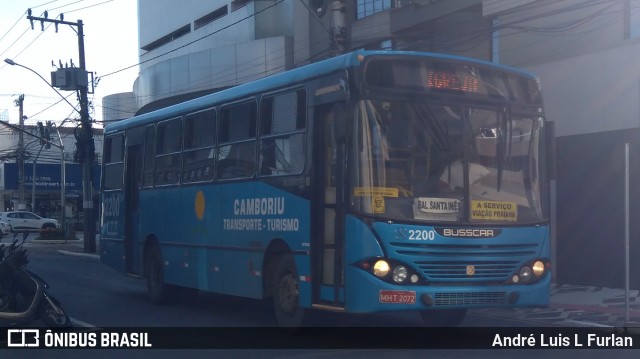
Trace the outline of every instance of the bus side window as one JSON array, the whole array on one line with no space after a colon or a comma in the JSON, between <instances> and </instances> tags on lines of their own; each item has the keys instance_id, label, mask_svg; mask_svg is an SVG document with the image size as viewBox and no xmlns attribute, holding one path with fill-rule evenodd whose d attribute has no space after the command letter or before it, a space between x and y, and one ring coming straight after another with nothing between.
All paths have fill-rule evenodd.
<instances>
[{"instance_id":1,"label":"bus side window","mask_svg":"<svg viewBox=\"0 0 640 359\"><path fill-rule=\"evenodd\" d=\"M121 189L123 184L124 154L124 137L121 133L117 135L106 138L105 143L104 168L104 189Z\"/></svg>"},{"instance_id":2,"label":"bus side window","mask_svg":"<svg viewBox=\"0 0 640 359\"><path fill-rule=\"evenodd\" d=\"M299 174L304 170L305 158L304 132L306 125L306 93L303 89L293 92L288 92L263 98L261 106L261 112L259 160L259 175L264 176Z\"/></svg>"},{"instance_id":3,"label":"bus side window","mask_svg":"<svg viewBox=\"0 0 640 359\"><path fill-rule=\"evenodd\" d=\"M182 122L180 117L166 121L160 122L157 127L156 147L155 168L155 185L175 184L179 183L181 168L180 154L182 147Z\"/></svg>"},{"instance_id":4,"label":"bus side window","mask_svg":"<svg viewBox=\"0 0 640 359\"><path fill-rule=\"evenodd\" d=\"M256 160L256 140L257 106L256 101L252 100L223 107L220 112L218 134L218 142L219 142L217 163L216 168L217 178L223 179L240 178L245 178L253 176Z\"/></svg>"},{"instance_id":5,"label":"bus side window","mask_svg":"<svg viewBox=\"0 0 640 359\"><path fill-rule=\"evenodd\" d=\"M218 175L220 179L241 178L249 177L253 175L254 167L255 162L251 159L255 156L255 141L249 141L251 142L237 143L221 147L219 153L217 169L218 169Z\"/></svg>"},{"instance_id":6,"label":"bus side window","mask_svg":"<svg viewBox=\"0 0 640 359\"><path fill-rule=\"evenodd\" d=\"M215 109L207 110L187 115L185 119L184 144L184 150L182 156L182 183L209 181L213 179L214 153L215 126L216 116Z\"/></svg>"}]
</instances>

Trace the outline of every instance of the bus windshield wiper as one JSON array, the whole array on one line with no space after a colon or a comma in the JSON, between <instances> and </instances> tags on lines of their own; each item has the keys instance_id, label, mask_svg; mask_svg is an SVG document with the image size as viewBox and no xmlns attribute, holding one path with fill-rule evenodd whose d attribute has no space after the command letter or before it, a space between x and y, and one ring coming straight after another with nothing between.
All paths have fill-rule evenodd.
<instances>
[{"instance_id":1,"label":"bus windshield wiper","mask_svg":"<svg viewBox=\"0 0 640 359\"><path fill-rule=\"evenodd\" d=\"M511 156L513 128L513 123L510 110L506 105L502 110L499 127L497 134L497 147L496 151L497 171L497 191L500 191L502 182L505 157L505 153L509 159Z\"/></svg>"},{"instance_id":2,"label":"bus windshield wiper","mask_svg":"<svg viewBox=\"0 0 640 359\"><path fill-rule=\"evenodd\" d=\"M437 120L436 116L432 113L428 105L421 102L416 96L411 104L423 125L428 129L428 133L437 145L440 150L450 150L450 144L447 130L443 129L441 125Z\"/></svg>"},{"instance_id":3,"label":"bus windshield wiper","mask_svg":"<svg viewBox=\"0 0 640 359\"><path fill-rule=\"evenodd\" d=\"M469 74L483 83L483 85L494 90L501 97L505 100L508 100L508 96L499 88L488 81L483 81L479 74L477 74L475 69L471 67L467 66L464 66L464 68Z\"/></svg>"}]
</instances>

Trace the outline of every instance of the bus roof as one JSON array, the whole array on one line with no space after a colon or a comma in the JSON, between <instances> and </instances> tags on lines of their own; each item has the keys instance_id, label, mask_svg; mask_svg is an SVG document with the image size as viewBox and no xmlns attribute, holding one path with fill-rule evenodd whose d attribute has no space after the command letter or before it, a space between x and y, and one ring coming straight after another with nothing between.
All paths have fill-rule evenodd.
<instances>
[{"instance_id":1,"label":"bus roof","mask_svg":"<svg viewBox=\"0 0 640 359\"><path fill-rule=\"evenodd\" d=\"M360 65L359 56L384 55L408 55L445 60L463 61L496 68L510 72L514 72L526 77L535 78L532 73L508 66L466 57L436 53L405 51L376 51L360 50L342 55L276 74L251 82L232 87L227 89L160 109L134 117L107 124L104 129L104 135L130 128L148 124L160 119L165 119L178 116L188 112L196 111L213 106L210 104L239 99L250 94L267 91L324 75L343 69Z\"/></svg>"}]
</instances>

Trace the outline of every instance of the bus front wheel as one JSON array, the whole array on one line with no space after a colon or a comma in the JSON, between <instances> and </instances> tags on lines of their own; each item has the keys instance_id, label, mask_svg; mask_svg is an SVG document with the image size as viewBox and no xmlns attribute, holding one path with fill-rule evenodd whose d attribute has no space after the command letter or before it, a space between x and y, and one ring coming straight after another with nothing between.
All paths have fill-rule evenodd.
<instances>
[{"instance_id":1,"label":"bus front wheel","mask_svg":"<svg viewBox=\"0 0 640 359\"><path fill-rule=\"evenodd\" d=\"M467 309L442 309L438 310L427 310L419 311L424 324L430 327L447 327L458 326L464 319L466 315Z\"/></svg>"},{"instance_id":2,"label":"bus front wheel","mask_svg":"<svg viewBox=\"0 0 640 359\"><path fill-rule=\"evenodd\" d=\"M279 326L284 327L300 327L303 323L305 315L305 309L300 306L299 296L299 286L294 259L291 254L287 254L281 257L275 268L273 282L275 286L273 293L273 300L275 315Z\"/></svg>"}]
</instances>

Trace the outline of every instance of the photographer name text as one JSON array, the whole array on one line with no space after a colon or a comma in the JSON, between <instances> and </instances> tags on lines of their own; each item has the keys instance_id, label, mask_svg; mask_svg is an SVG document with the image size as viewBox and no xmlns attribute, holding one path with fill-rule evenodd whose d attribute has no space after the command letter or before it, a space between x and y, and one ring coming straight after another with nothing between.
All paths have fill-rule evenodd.
<instances>
[{"instance_id":1,"label":"photographer name text","mask_svg":"<svg viewBox=\"0 0 640 359\"><path fill-rule=\"evenodd\" d=\"M493 340L492 347L550 347L548 348L575 347L606 348L629 348L633 347L633 338L629 336L624 336L612 333L610 334L598 334L592 333L584 335L575 334L571 336L567 336L560 334L551 335L543 334L536 335L532 334L528 335L523 335L507 336L496 334Z\"/></svg>"}]
</instances>

